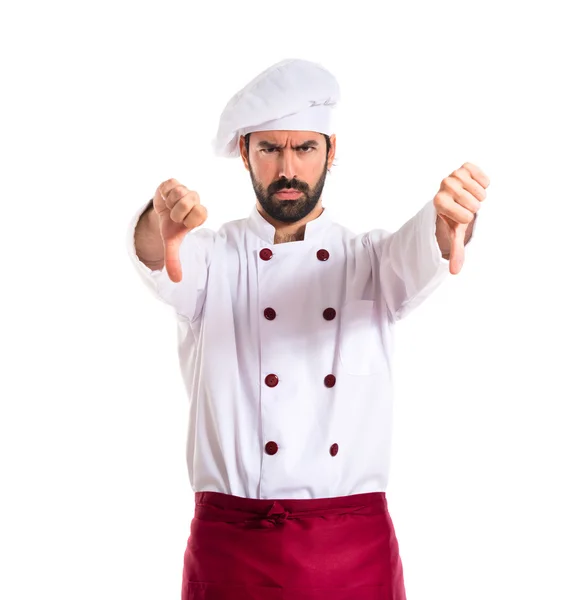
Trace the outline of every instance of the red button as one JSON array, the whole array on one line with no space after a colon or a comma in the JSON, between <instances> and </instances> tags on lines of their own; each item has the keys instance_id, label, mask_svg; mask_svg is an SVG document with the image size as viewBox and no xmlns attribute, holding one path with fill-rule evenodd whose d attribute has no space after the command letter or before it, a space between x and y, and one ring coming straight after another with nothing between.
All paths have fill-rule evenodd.
<instances>
[{"instance_id":1,"label":"red button","mask_svg":"<svg viewBox=\"0 0 573 600\"><path fill-rule=\"evenodd\" d=\"M330 388L334 387L334 386L336 382L336 378L333 374L329 374L324 378L324 382L326 387Z\"/></svg>"},{"instance_id":2,"label":"red button","mask_svg":"<svg viewBox=\"0 0 573 600\"><path fill-rule=\"evenodd\" d=\"M272 455L276 454L278 451L278 444L273 441L269 441L271 442L267 442L265 446L265 450L267 454Z\"/></svg>"},{"instance_id":3,"label":"red button","mask_svg":"<svg viewBox=\"0 0 573 600\"><path fill-rule=\"evenodd\" d=\"M338 444L334 443L330 448L330 453L333 457L337 455L338 451Z\"/></svg>"},{"instance_id":4,"label":"red button","mask_svg":"<svg viewBox=\"0 0 573 600\"><path fill-rule=\"evenodd\" d=\"M271 259L273 255L272 251L267 248L265 248L261 250L259 254L261 259L267 261Z\"/></svg>"},{"instance_id":5,"label":"red button","mask_svg":"<svg viewBox=\"0 0 573 600\"><path fill-rule=\"evenodd\" d=\"M324 319L329 321L333 320L336 316L336 310L333 308L328 308L324 310L323 315Z\"/></svg>"},{"instance_id":6,"label":"red button","mask_svg":"<svg viewBox=\"0 0 573 600\"><path fill-rule=\"evenodd\" d=\"M270 374L266 376L265 381L266 385L270 387L274 387L278 384L279 381L278 377L274 374Z\"/></svg>"},{"instance_id":7,"label":"red button","mask_svg":"<svg viewBox=\"0 0 573 600\"><path fill-rule=\"evenodd\" d=\"M330 255L328 251L324 249L320 249L317 253L317 258L322 261L324 261L328 260Z\"/></svg>"},{"instance_id":8,"label":"red button","mask_svg":"<svg viewBox=\"0 0 573 600\"><path fill-rule=\"evenodd\" d=\"M270 320L274 320L276 316L276 311L273 309L269 307L264 310L264 315L266 319Z\"/></svg>"}]
</instances>

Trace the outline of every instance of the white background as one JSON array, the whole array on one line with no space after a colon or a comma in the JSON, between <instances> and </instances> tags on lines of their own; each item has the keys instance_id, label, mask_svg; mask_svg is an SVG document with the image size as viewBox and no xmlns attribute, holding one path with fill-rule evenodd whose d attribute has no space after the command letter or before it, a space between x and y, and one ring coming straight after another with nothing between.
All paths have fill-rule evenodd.
<instances>
[{"instance_id":1,"label":"white background","mask_svg":"<svg viewBox=\"0 0 573 600\"><path fill-rule=\"evenodd\" d=\"M571 415L571 269L572 165L571 19L566 17L567 2L297 2L209 2L100 0L96 2L14 2L0 14L2 71L1 148L2 252L0 420L0 596L4 599L178 599L193 500L185 463L187 403L177 362L175 315L146 290L128 260L124 237L129 219L165 179L175 177L199 193L210 214L209 228L247 215L254 201L249 177L238 161L213 158L210 144L227 100L261 70L286 57L319 61L338 77L343 96L338 112L338 159L325 187L324 202L338 221L359 233L374 228L396 229L436 194L441 180L467 160L480 166L491 179L478 230L463 269L398 326L395 362L396 406L391 484L386 493L401 549L409 600L573 599L573 517Z\"/></svg>"}]
</instances>

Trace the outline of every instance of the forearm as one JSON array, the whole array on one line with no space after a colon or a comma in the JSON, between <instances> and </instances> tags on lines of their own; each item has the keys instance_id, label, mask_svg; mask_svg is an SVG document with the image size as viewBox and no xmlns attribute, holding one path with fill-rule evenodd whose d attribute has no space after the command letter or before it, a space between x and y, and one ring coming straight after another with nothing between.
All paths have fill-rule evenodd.
<instances>
[{"instance_id":1,"label":"forearm","mask_svg":"<svg viewBox=\"0 0 573 600\"><path fill-rule=\"evenodd\" d=\"M160 234L158 216L152 206L142 214L135 229L134 240L136 253L140 261L152 270L159 270L163 268L164 264L164 254L163 241Z\"/></svg>"}]
</instances>

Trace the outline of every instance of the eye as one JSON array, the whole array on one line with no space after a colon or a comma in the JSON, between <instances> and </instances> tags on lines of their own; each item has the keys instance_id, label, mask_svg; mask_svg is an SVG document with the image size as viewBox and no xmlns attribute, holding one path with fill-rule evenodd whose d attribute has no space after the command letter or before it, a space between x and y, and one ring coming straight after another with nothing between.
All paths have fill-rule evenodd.
<instances>
[{"instance_id":1,"label":"eye","mask_svg":"<svg viewBox=\"0 0 573 600\"><path fill-rule=\"evenodd\" d=\"M301 146L297 149L305 153L309 153L310 150L314 150L314 147L305 145L306 146Z\"/></svg>"},{"instance_id":2,"label":"eye","mask_svg":"<svg viewBox=\"0 0 573 600\"><path fill-rule=\"evenodd\" d=\"M275 151L279 149L275 147L273 147L269 148L261 149L261 153L262 152L266 154L267 154L275 152Z\"/></svg>"}]
</instances>

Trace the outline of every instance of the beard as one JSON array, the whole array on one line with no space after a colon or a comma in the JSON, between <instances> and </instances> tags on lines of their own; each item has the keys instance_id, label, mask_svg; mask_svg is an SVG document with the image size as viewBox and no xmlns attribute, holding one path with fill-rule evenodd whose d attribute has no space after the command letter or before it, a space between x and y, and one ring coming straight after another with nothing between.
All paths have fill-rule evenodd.
<instances>
[{"instance_id":1,"label":"beard","mask_svg":"<svg viewBox=\"0 0 573 600\"><path fill-rule=\"evenodd\" d=\"M294 223L303 219L315 208L322 194L327 172L327 162L325 162L322 174L312 190L308 184L295 178L290 180L282 178L270 184L267 189L253 176L252 169L249 170L256 197L267 214L275 220L287 223ZM279 200L274 194L282 190L294 190L302 192L300 198L293 200Z\"/></svg>"}]
</instances>

